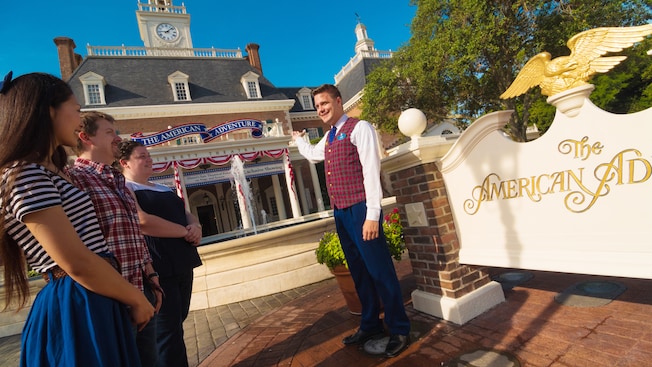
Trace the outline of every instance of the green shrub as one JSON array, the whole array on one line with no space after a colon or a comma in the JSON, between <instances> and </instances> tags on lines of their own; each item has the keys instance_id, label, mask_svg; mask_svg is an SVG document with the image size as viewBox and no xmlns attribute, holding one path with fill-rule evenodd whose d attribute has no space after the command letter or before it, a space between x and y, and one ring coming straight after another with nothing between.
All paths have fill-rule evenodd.
<instances>
[{"instance_id":1,"label":"green shrub","mask_svg":"<svg viewBox=\"0 0 652 367\"><path fill-rule=\"evenodd\" d=\"M348 267L346 261L337 233L330 231L325 233L320 240L318 248L315 251L317 260L320 264L324 264L331 269L339 265L343 265Z\"/></svg>"},{"instance_id":2,"label":"green shrub","mask_svg":"<svg viewBox=\"0 0 652 367\"><path fill-rule=\"evenodd\" d=\"M315 251L318 263L327 265L331 269L338 265L344 265L348 267L346 261L344 253L341 247L340 241L336 232L330 231L325 233L320 240L318 248ZM384 217L383 226L383 230L385 234L390 254L396 260L401 260L403 252L405 251L405 242L403 234L403 228L400 222L400 217L398 213L398 209L394 208L392 212Z\"/></svg>"}]
</instances>

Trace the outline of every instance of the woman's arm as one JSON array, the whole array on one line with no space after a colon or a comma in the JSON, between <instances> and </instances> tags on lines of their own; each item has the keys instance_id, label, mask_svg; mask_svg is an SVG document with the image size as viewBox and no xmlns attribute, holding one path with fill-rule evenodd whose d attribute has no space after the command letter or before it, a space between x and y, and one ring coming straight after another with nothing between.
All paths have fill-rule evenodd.
<instances>
[{"instance_id":1,"label":"woman's arm","mask_svg":"<svg viewBox=\"0 0 652 367\"><path fill-rule=\"evenodd\" d=\"M86 288L94 292L117 300L131 307L130 309L132 320L140 328L144 327L154 314L154 309L142 292L128 282L107 262L91 251L83 244L61 206L55 206L30 213L23 218L23 222L48 254L70 277Z\"/></svg>"},{"instance_id":2,"label":"woman's arm","mask_svg":"<svg viewBox=\"0 0 652 367\"><path fill-rule=\"evenodd\" d=\"M193 214L186 210L187 226L185 226L169 221L158 216L147 213L141 208L132 191L129 191L134 197L142 233L151 237L173 238L183 238L188 242L196 246L199 244L202 235L201 226L198 220Z\"/></svg>"},{"instance_id":3,"label":"woman's arm","mask_svg":"<svg viewBox=\"0 0 652 367\"><path fill-rule=\"evenodd\" d=\"M188 233L188 229L182 225L178 224L148 213L141 208L133 192L130 189L129 192L134 198L140 223L141 231L146 235L154 237L173 238L184 238Z\"/></svg>"},{"instance_id":4,"label":"woman's arm","mask_svg":"<svg viewBox=\"0 0 652 367\"><path fill-rule=\"evenodd\" d=\"M190 211L186 210L186 217L188 225L186 227L188 233L185 237L186 240L196 246L199 245L202 237L202 227L199 221Z\"/></svg>"}]
</instances>

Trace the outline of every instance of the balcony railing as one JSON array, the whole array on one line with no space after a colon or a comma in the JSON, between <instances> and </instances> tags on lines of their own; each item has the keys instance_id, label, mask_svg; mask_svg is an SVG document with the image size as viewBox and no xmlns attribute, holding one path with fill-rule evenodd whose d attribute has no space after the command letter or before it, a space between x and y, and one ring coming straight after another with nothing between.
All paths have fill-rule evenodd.
<instances>
[{"instance_id":1,"label":"balcony railing","mask_svg":"<svg viewBox=\"0 0 652 367\"><path fill-rule=\"evenodd\" d=\"M87 52L88 56L121 57L155 57L159 56L209 58L242 58L242 51L238 49L197 48L172 48L150 47L126 46L95 46L87 45Z\"/></svg>"},{"instance_id":2,"label":"balcony railing","mask_svg":"<svg viewBox=\"0 0 652 367\"><path fill-rule=\"evenodd\" d=\"M165 12L177 14L186 14L186 10L185 5L178 6L168 5L155 4L145 3L140 3L139 1L138 5L139 11L154 12Z\"/></svg>"}]
</instances>

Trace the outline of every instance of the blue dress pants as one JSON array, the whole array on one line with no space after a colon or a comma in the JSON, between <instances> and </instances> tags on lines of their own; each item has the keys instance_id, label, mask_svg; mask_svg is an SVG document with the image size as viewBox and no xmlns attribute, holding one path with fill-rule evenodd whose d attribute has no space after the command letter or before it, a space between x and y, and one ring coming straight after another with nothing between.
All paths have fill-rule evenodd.
<instances>
[{"instance_id":1,"label":"blue dress pants","mask_svg":"<svg viewBox=\"0 0 652 367\"><path fill-rule=\"evenodd\" d=\"M184 367L188 366L187 353L184 341L184 337L183 322L188 316L192 291L193 277L193 270L191 269L182 274L163 276L160 279L160 284L165 293L165 297L159 313L157 316L157 341L159 354L158 367Z\"/></svg>"},{"instance_id":2,"label":"blue dress pants","mask_svg":"<svg viewBox=\"0 0 652 367\"><path fill-rule=\"evenodd\" d=\"M400 286L380 221L382 212L379 219L379 238L369 241L364 241L362 237L362 229L366 214L366 203L362 202L344 209L335 208L334 215L337 232L362 305L362 312L360 329L369 332L377 331L383 328L383 322L380 318L380 301L384 307L385 316L384 320L391 334L408 335L410 330L410 323L405 311Z\"/></svg>"},{"instance_id":3,"label":"blue dress pants","mask_svg":"<svg viewBox=\"0 0 652 367\"><path fill-rule=\"evenodd\" d=\"M158 316L154 314L154 316L141 331L137 331L137 327L134 326L136 341L142 367L152 366L156 366L158 358L158 352L156 344L156 320ZM151 304L155 306L156 302L156 295L145 280L144 294Z\"/></svg>"}]
</instances>

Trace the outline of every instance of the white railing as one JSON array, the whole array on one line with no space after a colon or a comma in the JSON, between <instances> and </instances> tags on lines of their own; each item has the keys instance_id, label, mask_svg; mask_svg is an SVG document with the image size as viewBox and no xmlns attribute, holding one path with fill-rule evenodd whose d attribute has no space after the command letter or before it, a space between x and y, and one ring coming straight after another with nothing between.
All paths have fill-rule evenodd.
<instances>
[{"instance_id":1,"label":"white railing","mask_svg":"<svg viewBox=\"0 0 652 367\"><path fill-rule=\"evenodd\" d=\"M95 46L87 45L87 52L88 56L121 57L141 57L162 56L185 57L210 58L242 58L242 51L238 49L197 48L172 48L150 47L128 46Z\"/></svg>"},{"instance_id":2,"label":"white railing","mask_svg":"<svg viewBox=\"0 0 652 367\"><path fill-rule=\"evenodd\" d=\"M336 83L345 75L360 61L364 58L390 58L394 55L392 51L367 50L360 50L355 56L336 74L334 78Z\"/></svg>"},{"instance_id":3,"label":"white railing","mask_svg":"<svg viewBox=\"0 0 652 367\"><path fill-rule=\"evenodd\" d=\"M156 12L164 12L178 14L186 14L186 10L185 5L178 6L168 5L164 5L144 3L139 2L138 5L139 11Z\"/></svg>"}]
</instances>

